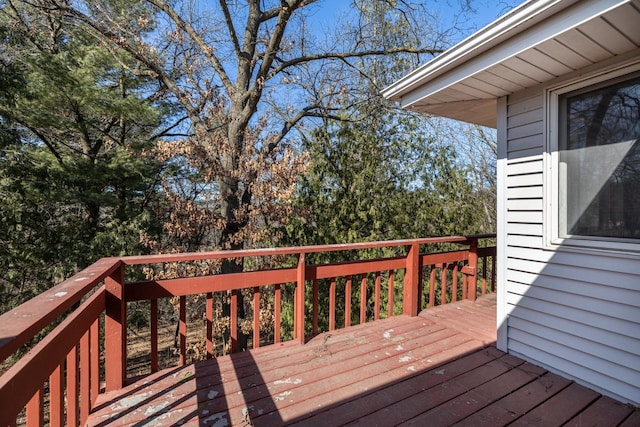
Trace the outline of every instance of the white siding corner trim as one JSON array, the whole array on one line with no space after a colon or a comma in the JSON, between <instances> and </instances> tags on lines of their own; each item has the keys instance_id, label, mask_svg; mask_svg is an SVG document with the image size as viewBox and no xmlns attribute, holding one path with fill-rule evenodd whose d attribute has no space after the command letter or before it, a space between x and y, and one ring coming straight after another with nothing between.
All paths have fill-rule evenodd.
<instances>
[{"instance_id":1,"label":"white siding corner trim","mask_svg":"<svg viewBox=\"0 0 640 427\"><path fill-rule=\"evenodd\" d=\"M507 353L508 349L507 343L508 338L507 331L508 320L507 289L506 283L507 261L506 251L507 231L505 217L507 197L506 185L507 155L507 97L500 97L497 103L497 115L498 119L497 128L497 146L498 150L497 167L497 228L496 232L497 242L497 311L496 315L497 321L497 348Z\"/></svg>"}]
</instances>

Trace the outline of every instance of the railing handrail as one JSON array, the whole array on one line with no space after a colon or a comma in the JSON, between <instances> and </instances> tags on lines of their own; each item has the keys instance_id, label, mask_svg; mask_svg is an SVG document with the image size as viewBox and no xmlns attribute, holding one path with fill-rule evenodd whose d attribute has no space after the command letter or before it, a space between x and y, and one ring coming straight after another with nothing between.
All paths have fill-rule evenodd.
<instances>
[{"instance_id":1,"label":"railing handrail","mask_svg":"<svg viewBox=\"0 0 640 427\"><path fill-rule=\"evenodd\" d=\"M103 258L68 279L36 296L17 307L0 316L0 362L5 360L29 341L42 330L75 304L81 301L86 294L114 271L121 266L121 261L117 258Z\"/></svg>"},{"instance_id":2,"label":"railing handrail","mask_svg":"<svg viewBox=\"0 0 640 427\"><path fill-rule=\"evenodd\" d=\"M268 256L291 255L303 253L307 254L323 252L333 252L379 248L409 246L413 244L459 243L463 244L471 239L495 238L495 234L477 234L479 235L438 237L366 242L320 245L254 249L234 250L225 250L206 252L199 252L132 256L118 258L126 265L135 265L168 262L183 262L214 259Z\"/></svg>"},{"instance_id":3,"label":"railing handrail","mask_svg":"<svg viewBox=\"0 0 640 427\"><path fill-rule=\"evenodd\" d=\"M21 406L20 402L27 401L49 377L50 373L61 362L55 355L55 350L72 346L74 342L78 342L84 333L81 327L89 318L92 322L99 317L99 313L104 311L105 301L105 293L104 288L100 288L97 292L87 299L86 304L69 316L49 334L35 346L33 350L23 357L7 371L7 374L0 377L0 390L10 392L10 396L0 394L0 400L5 405L4 409L10 414L19 412ZM0 425L7 425L9 420L4 419L5 415L0 413ZM23 381L28 374L30 381Z\"/></svg>"}]
</instances>

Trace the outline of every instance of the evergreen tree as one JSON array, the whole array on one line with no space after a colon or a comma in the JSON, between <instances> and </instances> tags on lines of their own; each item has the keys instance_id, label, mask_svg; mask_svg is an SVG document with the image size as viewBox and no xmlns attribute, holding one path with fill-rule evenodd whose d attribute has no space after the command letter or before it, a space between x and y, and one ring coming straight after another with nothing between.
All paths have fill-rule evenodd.
<instances>
[{"instance_id":1,"label":"evergreen tree","mask_svg":"<svg viewBox=\"0 0 640 427\"><path fill-rule=\"evenodd\" d=\"M163 106L149 100L153 87L148 80L131 72L132 62L125 54L115 57L101 46L95 38L66 25L62 18L26 7L5 7L0 15L1 26L12 31L4 31L0 54L3 68L12 72L3 76L0 89L0 123L2 130L0 153L0 222L2 226L0 266L4 273L0 282L2 296L2 312L104 256L138 253L145 249L140 243L140 233L155 227L150 203L154 202L159 165L143 154L154 145L154 135L162 122Z\"/></svg>"},{"instance_id":2,"label":"evergreen tree","mask_svg":"<svg viewBox=\"0 0 640 427\"><path fill-rule=\"evenodd\" d=\"M437 140L425 133L424 118L418 116L381 108L356 123L343 121L331 122L306 143L312 165L308 174L302 177L296 202L300 208L306 209L307 215L292 219L287 227L290 244L318 244L401 239L478 232L482 213L474 204L475 190L469 178L467 167L458 162L454 147L441 144Z\"/></svg>"}]
</instances>

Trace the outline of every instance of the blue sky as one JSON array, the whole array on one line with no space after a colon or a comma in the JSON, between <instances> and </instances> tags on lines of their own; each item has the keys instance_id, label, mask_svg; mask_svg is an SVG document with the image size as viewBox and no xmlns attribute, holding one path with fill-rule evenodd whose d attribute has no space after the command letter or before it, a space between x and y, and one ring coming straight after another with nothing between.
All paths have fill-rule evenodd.
<instances>
[{"instance_id":1,"label":"blue sky","mask_svg":"<svg viewBox=\"0 0 640 427\"><path fill-rule=\"evenodd\" d=\"M459 14L463 4L469 4L471 10L465 15L460 24L461 30L451 42L456 43L524 2L524 0L412 0L423 4L432 13L442 18L441 26L446 27L447 22L452 22ZM316 5L317 10L313 14L313 22L320 27L329 28L335 23L338 17L348 13L350 9L351 0L320 0ZM373 1L383 1L381 0L369 0Z\"/></svg>"}]
</instances>

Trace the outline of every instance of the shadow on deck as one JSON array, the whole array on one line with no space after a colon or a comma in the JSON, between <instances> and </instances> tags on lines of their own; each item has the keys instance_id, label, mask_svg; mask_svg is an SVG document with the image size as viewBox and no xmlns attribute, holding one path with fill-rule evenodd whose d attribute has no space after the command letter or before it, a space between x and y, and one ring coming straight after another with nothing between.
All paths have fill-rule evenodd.
<instances>
[{"instance_id":1,"label":"shadow on deck","mask_svg":"<svg viewBox=\"0 0 640 427\"><path fill-rule=\"evenodd\" d=\"M423 311L418 317L400 316L318 335L303 345L292 343L271 346L155 373L121 390L100 395L87 424L95 426L120 425L240 425L269 426L289 424L332 426L344 424L377 425L413 424L418 425L505 425L509 423L543 425L580 424L587 420L591 426L603 421L608 425L639 425L640 415L629 407L495 349L495 294L474 301L463 301Z\"/></svg>"}]
</instances>

